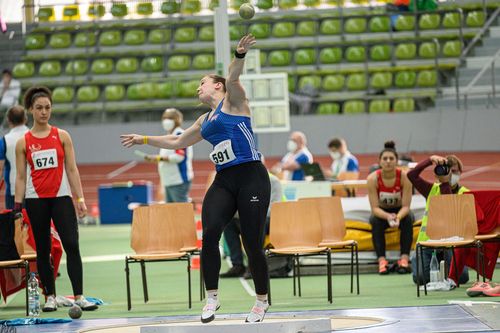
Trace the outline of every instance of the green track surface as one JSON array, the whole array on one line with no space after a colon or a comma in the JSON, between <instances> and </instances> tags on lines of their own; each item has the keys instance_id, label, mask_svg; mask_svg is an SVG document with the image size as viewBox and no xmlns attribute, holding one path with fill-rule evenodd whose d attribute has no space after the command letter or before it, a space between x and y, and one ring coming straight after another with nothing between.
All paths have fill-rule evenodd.
<instances>
[{"instance_id":1,"label":"green track surface","mask_svg":"<svg viewBox=\"0 0 500 333\"><path fill-rule=\"evenodd\" d=\"M124 259L118 261L84 262L84 295L102 299L107 304L100 307L97 311L84 313L83 319L100 318L134 317L181 315L198 315L204 303L199 300L199 270L194 270L192 276L193 307L189 311L187 301L187 275L185 262L157 263L146 264L150 301L145 305L143 301L139 264L131 265L132 310L127 312L124 264ZM358 308L369 308L447 304L449 300L472 300L465 295L465 290L473 282L449 292L429 292L428 296L416 297L416 289L409 275L392 274L387 276L380 276L376 274L361 274L360 279L361 295L349 294L350 275L333 275L333 304L328 304L326 296L326 276L307 276L302 278L302 297L292 296L292 278L272 279L272 312ZM116 226L80 227L80 245L82 257L113 255L124 255L131 252L129 244L130 230L129 224ZM254 298L247 293L238 279L220 279L219 291L221 306L220 313L236 313L247 312L253 304ZM10 319L24 317L24 291L22 291L0 306L0 319ZM66 264L61 264L61 275L56 282L58 295L71 295L71 287L66 271ZM61 307L56 313L42 313L42 317L58 318L67 316L67 310ZM470 271L470 276L473 281L476 272ZM228 268L223 260L222 272ZM473 300L496 300L479 298ZM497 268L496 277L500 273Z\"/></svg>"}]
</instances>

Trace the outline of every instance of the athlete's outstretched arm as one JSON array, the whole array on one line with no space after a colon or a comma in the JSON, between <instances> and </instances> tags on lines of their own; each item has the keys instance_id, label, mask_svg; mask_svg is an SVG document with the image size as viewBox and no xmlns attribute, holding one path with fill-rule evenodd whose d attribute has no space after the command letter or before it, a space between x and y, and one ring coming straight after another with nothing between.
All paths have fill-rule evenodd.
<instances>
[{"instance_id":1,"label":"athlete's outstretched arm","mask_svg":"<svg viewBox=\"0 0 500 333\"><path fill-rule=\"evenodd\" d=\"M132 145L148 144L155 147L169 149L179 149L188 147L202 140L201 131L201 125L207 114L205 113L204 115L200 116L194 124L187 129L180 135L149 136L136 134L125 134L120 136L122 145L128 148L134 146Z\"/></svg>"},{"instance_id":2,"label":"athlete's outstretched arm","mask_svg":"<svg viewBox=\"0 0 500 333\"><path fill-rule=\"evenodd\" d=\"M17 142L15 150L16 150L16 170L15 193L15 203L22 203L24 199L25 195L26 187L26 171L27 167L26 154L26 145L24 137L21 137Z\"/></svg>"},{"instance_id":3,"label":"athlete's outstretched arm","mask_svg":"<svg viewBox=\"0 0 500 333\"><path fill-rule=\"evenodd\" d=\"M245 58L239 58L235 56L233 60L229 66L228 74L226 80L226 97L229 101L231 105L237 107L246 101L246 96L245 91L239 79L243 69ZM255 36L248 34L241 38L237 46L236 51L237 54L244 55L256 42Z\"/></svg>"}]
</instances>

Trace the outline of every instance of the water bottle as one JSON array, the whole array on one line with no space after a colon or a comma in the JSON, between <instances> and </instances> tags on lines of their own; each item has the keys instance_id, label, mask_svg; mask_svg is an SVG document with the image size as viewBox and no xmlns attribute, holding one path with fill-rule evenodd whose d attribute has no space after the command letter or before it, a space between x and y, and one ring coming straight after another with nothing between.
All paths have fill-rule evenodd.
<instances>
[{"instance_id":1,"label":"water bottle","mask_svg":"<svg viewBox=\"0 0 500 333\"><path fill-rule=\"evenodd\" d=\"M439 264L436 256L436 252L434 249L432 256L430 264L430 281L431 283L435 283L439 282Z\"/></svg>"},{"instance_id":2,"label":"water bottle","mask_svg":"<svg viewBox=\"0 0 500 333\"><path fill-rule=\"evenodd\" d=\"M40 297L38 280L37 279L35 273L32 272L30 277L28 281L28 313L30 317L38 317L40 314Z\"/></svg>"}]
</instances>

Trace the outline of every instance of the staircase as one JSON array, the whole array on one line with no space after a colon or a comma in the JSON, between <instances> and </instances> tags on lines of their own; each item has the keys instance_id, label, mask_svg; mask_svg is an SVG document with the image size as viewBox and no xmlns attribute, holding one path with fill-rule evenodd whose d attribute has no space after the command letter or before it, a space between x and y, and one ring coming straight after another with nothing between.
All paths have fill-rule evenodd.
<instances>
[{"instance_id":1,"label":"staircase","mask_svg":"<svg viewBox=\"0 0 500 333\"><path fill-rule=\"evenodd\" d=\"M14 65L18 62L24 54L24 41L22 33L22 28L21 23L8 23L8 29L6 33L0 33L0 70L7 69L12 69Z\"/></svg>"}]
</instances>

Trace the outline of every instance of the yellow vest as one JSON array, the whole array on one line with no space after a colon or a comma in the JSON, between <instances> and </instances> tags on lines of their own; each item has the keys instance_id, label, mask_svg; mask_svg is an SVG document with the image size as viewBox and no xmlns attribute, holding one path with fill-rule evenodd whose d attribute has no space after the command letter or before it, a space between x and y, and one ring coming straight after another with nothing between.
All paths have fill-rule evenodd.
<instances>
[{"instance_id":1,"label":"yellow vest","mask_svg":"<svg viewBox=\"0 0 500 333\"><path fill-rule=\"evenodd\" d=\"M426 235L426 231L428 216L428 211L429 207L430 199L433 196L440 195L440 183L434 183L428 196L426 201L426 205L424 215L421 222L421 226L420 231L418 235L417 242L420 242L429 240L429 238L427 234ZM465 192L471 191L462 185L458 190L458 194L462 194Z\"/></svg>"}]
</instances>

